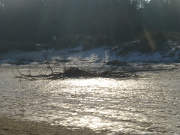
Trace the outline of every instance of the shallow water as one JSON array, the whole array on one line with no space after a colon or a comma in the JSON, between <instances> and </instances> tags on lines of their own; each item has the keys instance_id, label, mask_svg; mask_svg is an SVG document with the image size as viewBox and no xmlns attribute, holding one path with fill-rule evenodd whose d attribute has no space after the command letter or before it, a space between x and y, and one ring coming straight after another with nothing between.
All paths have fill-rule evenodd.
<instances>
[{"instance_id":1,"label":"shallow water","mask_svg":"<svg viewBox=\"0 0 180 135\"><path fill-rule=\"evenodd\" d=\"M17 72L15 67L8 66L6 67L0 67L0 113L8 115L7 116L36 121L46 121L53 125L61 125L73 128L78 128L87 127L94 130L96 132L104 130L108 133L144 134L145 135L176 135L180 134L180 78L180 70L152 72L142 72L139 78L123 79L92 78L90 79L70 79L49 81L47 80L31 81L16 79L14 77Z\"/></svg>"}]
</instances>

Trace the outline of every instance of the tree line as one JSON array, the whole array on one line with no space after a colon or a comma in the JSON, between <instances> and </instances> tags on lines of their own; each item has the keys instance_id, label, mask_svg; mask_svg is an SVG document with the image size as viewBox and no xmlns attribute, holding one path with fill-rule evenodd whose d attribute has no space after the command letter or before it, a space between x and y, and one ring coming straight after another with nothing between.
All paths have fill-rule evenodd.
<instances>
[{"instance_id":1,"label":"tree line","mask_svg":"<svg viewBox=\"0 0 180 135\"><path fill-rule=\"evenodd\" d=\"M156 32L180 32L180 0L29 0L0 0L0 37L1 47L8 42L11 48L18 46L28 46L21 43L29 43L31 44L28 45L33 48L31 43L45 43L50 47L64 47L82 44L89 46L106 45L114 45L123 42L137 39L146 30ZM10 43L12 42L17 42L13 47ZM22 45L17 45L19 43Z\"/></svg>"}]
</instances>

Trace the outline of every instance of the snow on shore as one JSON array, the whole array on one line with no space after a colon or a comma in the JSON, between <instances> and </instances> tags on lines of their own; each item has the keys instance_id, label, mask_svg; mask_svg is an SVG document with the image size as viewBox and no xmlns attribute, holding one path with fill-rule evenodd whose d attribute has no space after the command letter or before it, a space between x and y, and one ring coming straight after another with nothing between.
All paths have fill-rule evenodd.
<instances>
[{"instance_id":1,"label":"snow on shore","mask_svg":"<svg viewBox=\"0 0 180 135\"><path fill-rule=\"evenodd\" d=\"M69 61L73 62L77 64L78 61L85 61L91 63L102 63L117 60L121 62L178 62L180 57L180 49L174 48L173 48L166 52L162 52L146 53L136 52L138 51L129 52L126 54L118 54L118 49L112 50L112 48L104 47L87 50L83 50L83 48L79 46L79 47L71 49L57 50L53 49L37 51L28 52L16 51L11 52L1 55L0 56L0 64L28 64L36 62L37 63L41 63L45 60L59 62L65 61Z\"/></svg>"}]
</instances>

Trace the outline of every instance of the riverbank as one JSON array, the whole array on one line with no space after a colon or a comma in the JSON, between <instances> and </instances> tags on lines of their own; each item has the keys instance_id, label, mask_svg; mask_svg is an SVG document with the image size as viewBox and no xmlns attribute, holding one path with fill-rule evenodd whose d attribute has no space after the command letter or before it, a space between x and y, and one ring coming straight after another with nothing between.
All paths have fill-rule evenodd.
<instances>
[{"instance_id":1,"label":"riverbank","mask_svg":"<svg viewBox=\"0 0 180 135\"><path fill-rule=\"evenodd\" d=\"M167 41L161 49L151 52L150 50L146 52L142 50L141 46L138 43L138 41L135 41L131 42L125 43L120 46L116 45L118 46L113 47L105 46L97 48L93 48L86 50L81 46L77 46L76 48L69 48L58 50L51 48L53 49L45 49L33 51L29 51L27 52L18 50L0 54L0 65L4 64L19 65L39 64L50 63L54 63L58 64L60 63L64 65L70 64L73 65L91 64L99 65L110 64L114 65L113 61L118 61L118 63L115 63L115 66L120 65L118 64L123 65L127 63L179 63L180 55L180 44L179 42L171 41Z\"/></svg>"}]
</instances>

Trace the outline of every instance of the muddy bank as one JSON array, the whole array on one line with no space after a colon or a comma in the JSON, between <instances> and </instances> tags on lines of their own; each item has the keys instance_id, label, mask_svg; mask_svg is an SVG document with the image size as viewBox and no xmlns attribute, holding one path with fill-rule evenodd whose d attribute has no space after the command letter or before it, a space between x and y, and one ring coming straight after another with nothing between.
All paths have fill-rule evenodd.
<instances>
[{"instance_id":1,"label":"muddy bank","mask_svg":"<svg viewBox=\"0 0 180 135\"><path fill-rule=\"evenodd\" d=\"M80 129L73 129L61 126L53 126L44 122L39 122L23 121L15 119L8 118L6 117L2 117L1 115L0 120L0 135L101 135L99 134L103 135L106 133L95 133L95 132L91 130L86 128Z\"/></svg>"}]
</instances>

